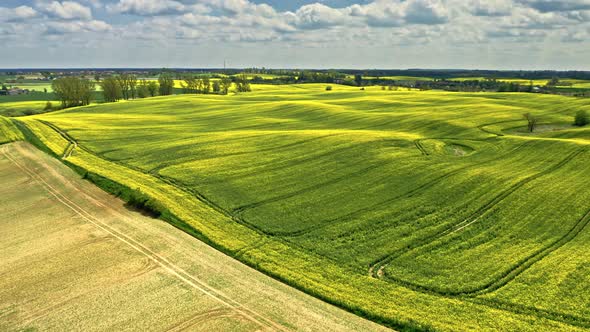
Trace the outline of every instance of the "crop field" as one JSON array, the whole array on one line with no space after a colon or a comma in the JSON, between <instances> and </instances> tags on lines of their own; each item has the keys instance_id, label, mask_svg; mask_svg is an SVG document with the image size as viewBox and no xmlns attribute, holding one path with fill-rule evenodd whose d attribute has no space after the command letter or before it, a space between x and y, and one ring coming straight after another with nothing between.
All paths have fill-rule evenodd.
<instances>
[{"instance_id":1,"label":"crop field","mask_svg":"<svg viewBox=\"0 0 590 332\"><path fill-rule=\"evenodd\" d=\"M519 78L494 78L499 81L510 83L516 83L522 85L528 85L532 82L533 85L544 86L551 80L547 79L538 79L530 80ZM590 81L585 80L571 79L560 79L557 86L562 87L577 88L581 89L586 88L590 88ZM460 78L452 78L451 80L455 81L484 80L489 79L485 77L462 77Z\"/></svg>"},{"instance_id":2,"label":"crop field","mask_svg":"<svg viewBox=\"0 0 590 332\"><path fill-rule=\"evenodd\" d=\"M22 134L10 119L0 116L0 144L3 144L24 139Z\"/></svg>"},{"instance_id":3,"label":"crop field","mask_svg":"<svg viewBox=\"0 0 590 332\"><path fill-rule=\"evenodd\" d=\"M171 226L127 209L122 202L83 180L64 165L25 142L0 145L0 180L2 184L0 206L4 216L0 222L0 323L1 331L70 330L135 330L158 331L164 330L233 331L386 331L383 327L331 306L282 284L242 264Z\"/></svg>"},{"instance_id":4,"label":"crop field","mask_svg":"<svg viewBox=\"0 0 590 332\"><path fill-rule=\"evenodd\" d=\"M278 86L254 86L251 94L173 96L85 107L17 119L18 126L30 140L80 168L142 192L161 203L171 215L190 226L189 231L219 249L264 272L320 298L397 329L458 331L463 330L576 331L590 328L590 284L586 281L590 271L590 205L590 129L571 127L576 110L590 110L589 100L552 95L508 93L465 93L430 91L382 91L379 87L355 88L335 85L331 92L323 84ZM540 120L538 132L528 134L522 114L532 113Z\"/></svg>"},{"instance_id":5,"label":"crop field","mask_svg":"<svg viewBox=\"0 0 590 332\"><path fill-rule=\"evenodd\" d=\"M6 98L5 102L0 101L0 116L20 116L37 114L45 112L44 109L46 106L47 101L38 100L36 101L10 101L7 99L13 97L11 96L9 97L3 97ZM59 106L59 101L51 101L53 106Z\"/></svg>"},{"instance_id":6,"label":"crop field","mask_svg":"<svg viewBox=\"0 0 590 332\"><path fill-rule=\"evenodd\" d=\"M47 92L53 92L52 86L50 82L45 82L41 83L14 83L8 84L21 89L27 89L31 91L42 92L46 91L43 89L47 89Z\"/></svg>"}]
</instances>

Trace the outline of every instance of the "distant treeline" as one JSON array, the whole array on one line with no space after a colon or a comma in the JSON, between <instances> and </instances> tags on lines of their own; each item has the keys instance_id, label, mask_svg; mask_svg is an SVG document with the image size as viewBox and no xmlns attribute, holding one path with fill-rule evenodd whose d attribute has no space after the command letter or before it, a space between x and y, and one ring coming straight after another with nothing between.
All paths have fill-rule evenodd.
<instances>
[{"instance_id":1,"label":"distant treeline","mask_svg":"<svg viewBox=\"0 0 590 332\"><path fill-rule=\"evenodd\" d=\"M416 69L398 70L338 70L339 72L351 75L359 75L376 77L399 76L406 76L430 78L444 79L476 77L495 78L510 78L527 80L544 79L551 79L555 77L562 79L571 79L590 80L590 71L554 71L550 70L528 71L515 71L493 70L434 70Z\"/></svg>"},{"instance_id":2,"label":"distant treeline","mask_svg":"<svg viewBox=\"0 0 590 332\"><path fill-rule=\"evenodd\" d=\"M0 75L13 76L44 72L45 76L80 76L84 75L91 76L95 74L99 75L128 73L140 76L157 76L163 73L168 74L178 79L185 74L202 74L232 76L244 73L251 74L285 76L299 77L302 72L328 74L329 76L358 75L376 77L399 76L407 76L443 79L477 77L494 78L511 78L528 80L557 78L564 79L571 79L590 80L590 71L584 71L524 70L479 70L457 69L332 69L281 69L251 68L241 69L231 68L227 69L219 68L179 68L175 69L165 68L158 69L150 68L81 68L77 69L0 69Z\"/></svg>"}]
</instances>

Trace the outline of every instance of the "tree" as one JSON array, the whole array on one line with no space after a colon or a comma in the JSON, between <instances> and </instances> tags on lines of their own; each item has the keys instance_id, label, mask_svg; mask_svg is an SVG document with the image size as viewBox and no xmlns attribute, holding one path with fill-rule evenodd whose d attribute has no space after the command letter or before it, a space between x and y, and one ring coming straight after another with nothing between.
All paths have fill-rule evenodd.
<instances>
[{"instance_id":1,"label":"tree","mask_svg":"<svg viewBox=\"0 0 590 332\"><path fill-rule=\"evenodd\" d=\"M116 77L120 87L122 94L122 98L126 99L127 101L129 98L129 86L127 78L127 74L122 74Z\"/></svg>"},{"instance_id":2,"label":"tree","mask_svg":"<svg viewBox=\"0 0 590 332\"><path fill-rule=\"evenodd\" d=\"M590 118L586 110L580 110L576 112L574 121L574 125L579 126L584 126L590 123Z\"/></svg>"},{"instance_id":3,"label":"tree","mask_svg":"<svg viewBox=\"0 0 590 332\"><path fill-rule=\"evenodd\" d=\"M332 91L332 86L328 85L329 86L326 86L325 90L328 91Z\"/></svg>"},{"instance_id":4,"label":"tree","mask_svg":"<svg viewBox=\"0 0 590 332\"><path fill-rule=\"evenodd\" d=\"M236 91L239 92L250 92L251 90L250 84L248 80L246 75L243 73L235 77Z\"/></svg>"},{"instance_id":5,"label":"tree","mask_svg":"<svg viewBox=\"0 0 590 332\"><path fill-rule=\"evenodd\" d=\"M356 84L358 85L356 86L361 86L362 84L362 75L358 74L356 74L354 79Z\"/></svg>"},{"instance_id":6,"label":"tree","mask_svg":"<svg viewBox=\"0 0 590 332\"><path fill-rule=\"evenodd\" d=\"M49 101L47 101L45 106L43 110L45 111L49 111L53 109L53 106L51 102Z\"/></svg>"},{"instance_id":7,"label":"tree","mask_svg":"<svg viewBox=\"0 0 590 332\"><path fill-rule=\"evenodd\" d=\"M559 79L558 77L554 77L545 85L550 86L555 86L559 84Z\"/></svg>"},{"instance_id":8,"label":"tree","mask_svg":"<svg viewBox=\"0 0 590 332\"><path fill-rule=\"evenodd\" d=\"M220 82L218 80L214 80L216 81L213 81L212 88L214 93L219 94L221 90Z\"/></svg>"},{"instance_id":9,"label":"tree","mask_svg":"<svg viewBox=\"0 0 590 332\"><path fill-rule=\"evenodd\" d=\"M53 78L51 73L47 71L42 71L41 74L44 78L46 80L51 79L49 78Z\"/></svg>"},{"instance_id":10,"label":"tree","mask_svg":"<svg viewBox=\"0 0 590 332\"><path fill-rule=\"evenodd\" d=\"M141 80L137 88L137 97L140 98L145 98L149 96L148 84L146 80L144 79L142 80Z\"/></svg>"},{"instance_id":11,"label":"tree","mask_svg":"<svg viewBox=\"0 0 590 332\"><path fill-rule=\"evenodd\" d=\"M527 120L527 128L529 133L535 132L534 131L538 123L538 119L533 115L529 113L527 113L522 116Z\"/></svg>"},{"instance_id":12,"label":"tree","mask_svg":"<svg viewBox=\"0 0 590 332\"><path fill-rule=\"evenodd\" d=\"M149 81L148 85L147 86L148 91L151 97L153 97L157 95L159 88L159 86L157 82L155 81Z\"/></svg>"},{"instance_id":13,"label":"tree","mask_svg":"<svg viewBox=\"0 0 590 332\"><path fill-rule=\"evenodd\" d=\"M95 88L94 82L76 77L65 77L57 79L52 82L52 87L55 94L62 104L62 108L74 107L75 106L87 105L91 102Z\"/></svg>"},{"instance_id":14,"label":"tree","mask_svg":"<svg viewBox=\"0 0 590 332\"><path fill-rule=\"evenodd\" d=\"M83 105L89 105L91 102L94 96L95 87L95 83L89 80L85 79L81 79L80 81L81 85L80 96L82 104Z\"/></svg>"},{"instance_id":15,"label":"tree","mask_svg":"<svg viewBox=\"0 0 590 332\"><path fill-rule=\"evenodd\" d=\"M137 83L138 81L136 76L134 75L128 75L127 79L130 92L130 97L131 99L135 99L137 95Z\"/></svg>"},{"instance_id":16,"label":"tree","mask_svg":"<svg viewBox=\"0 0 590 332\"><path fill-rule=\"evenodd\" d=\"M221 86L221 92L224 94L228 94L230 87L231 89L232 84L232 80L228 77L223 77L220 82Z\"/></svg>"},{"instance_id":17,"label":"tree","mask_svg":"<svg viewBox=\"0 0 590 332\"><path fill-rule=\"evenodd\" d=\"M183 88L183 92L186 93L198 93L200 88L199 86L200 86L199 80L192 76L186 76L188 77L184 77L182 82L181 83L181 87Z\"/></svg>"},{"instance_id":18,"label":"tree","mask_svg":"<svg viewBox=\"0 0 590 332\"><path fill-rule=\"evenodd\" d=\"M105 102L115 102L123 98L123 94L119 78L111 76L104 78L100 84L104 98Z\"/></svg>"},{"instance_id":19,"label":"tree","mask_svg":"<svg viewBox=\"0 0 590 332\"><path fill-rule=\"evenodd\" d=\"M122 74L117 77L117 79L121 87L122 94L124 99L126 99L126 100L135 98L136 96L137 77L135 75L129 74Z\"/></svg>"},{"instance_id":20,"label":"tree","mask_svg":"<svg viewBox=\"0 0 590 332\"><path fill-rule=\"evenodd\" d=\"M173 93L174 85L174 81L172 77L170 75L166 74L161 74L158 80L159 84L159 91L160 95L172 95Z\"/></svg>"},{"instance_id":21,"label":"tree","mask_svg":"<svg viewBox=\"0 0 590 332\"><path fill-rule=\"evenodd\" d=\"M97 83L100 82L101 78L100 73L99 75L98 73L94 75L94 79Z\"/></svg>"},{"instance_id":22,"label":"tree","mask_svg":"<svg viewBox=\"0 0 590 332\"><path fill-rule=\"evenodd\" d=\"M206 77L203 77L201 81L202 85L202 90L201 88L202 93L207 94L209 94L211 89L211 83L209 77L205 76Z\"/></svg>"}]
</instances>

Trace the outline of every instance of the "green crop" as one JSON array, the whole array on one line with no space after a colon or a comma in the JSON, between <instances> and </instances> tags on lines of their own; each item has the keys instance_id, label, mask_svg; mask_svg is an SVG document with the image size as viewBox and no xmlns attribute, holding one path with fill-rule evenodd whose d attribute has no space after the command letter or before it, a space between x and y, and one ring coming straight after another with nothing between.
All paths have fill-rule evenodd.
<instances>
[{"instance_id":1,"label":"green crop","mask_svg":"<svg viewBox=\"0 0 590 332\"><path fill-rule=\"evenodd\" d=\"M570 126L576 110L590 110L588 100L549 95L506 93L462 93L427 91L382 91L378 86L365 89L339 86L328 92L322 84L286 86L254 86L253 93L229 95L185 95L92 106L19 119L51 152L77 167L140 192L144 201L150 198L168 214L190 226L190 232L227 253L298 288L364 316L399 329L431 330L572 330L590 328L590 310L586 304L590 291L584 279L590 272L588 250L589 199L590 131ZM533 113L540 121L536 132L527 134L523 113Z\"/></svg>"}]
</instances>

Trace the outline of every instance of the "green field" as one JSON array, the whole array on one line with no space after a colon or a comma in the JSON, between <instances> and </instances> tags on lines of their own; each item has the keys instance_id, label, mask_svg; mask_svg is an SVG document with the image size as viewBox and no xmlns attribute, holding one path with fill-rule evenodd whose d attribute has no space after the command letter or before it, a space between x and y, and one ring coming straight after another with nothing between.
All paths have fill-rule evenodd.
<instances>
[{"instance_id":1,"label":"green field","mask_svg":"<svg viewBox=\"0 0 590 332\"><path fill-rule=\"evenodd\" d=\"M528 85L532 82L533 85L538 86L545 86L551 79L533 79L533 80L518 78L492 78L498 81L510 83L514 83L522 85ZM579 88L578 89L590 88L590 81L585 80L571 79L560 79L557 87ZM463 77L459 78L453 78L450 80L457 81L462 81L477 80L482 81L488 79L492 79L489 77Z\"/></svg>"},{"instance_id":2,"label":"green field","mask_svg":"<svg viewBox=\"0 0 590 332\"><path fill-rule=\"evenodd\" d=\"M420 330L581 330L590 328L589 285L586 279L590 272L589 190L590 130L571 127L576 110L590 110L588 100L551 95L504 93L460 93L433 91L383 91L377 86L365 90L335 85L333 91L325 91L325 85L255 86L253 93L222 96L212 95L174 96L92 106L18 119L30 139L33 134L57 156L66 156L68 162L132 188L138 188L167 207L174 216L190 225L198 236L247 263L309 293L390 326ZM540 118L539 132L527 134L522 114L530 112Z\"/></svg>"},{"instance_id":3,"label":"green field","mask_svg":"<svg viewBox=\"0 0 590 332\"><path fill-rule=\"evenodd\" d=\"M0 116L0 144L3 144L24 139L23 135L11 120L7 118Z\"/></svg>"}]
</instances>

